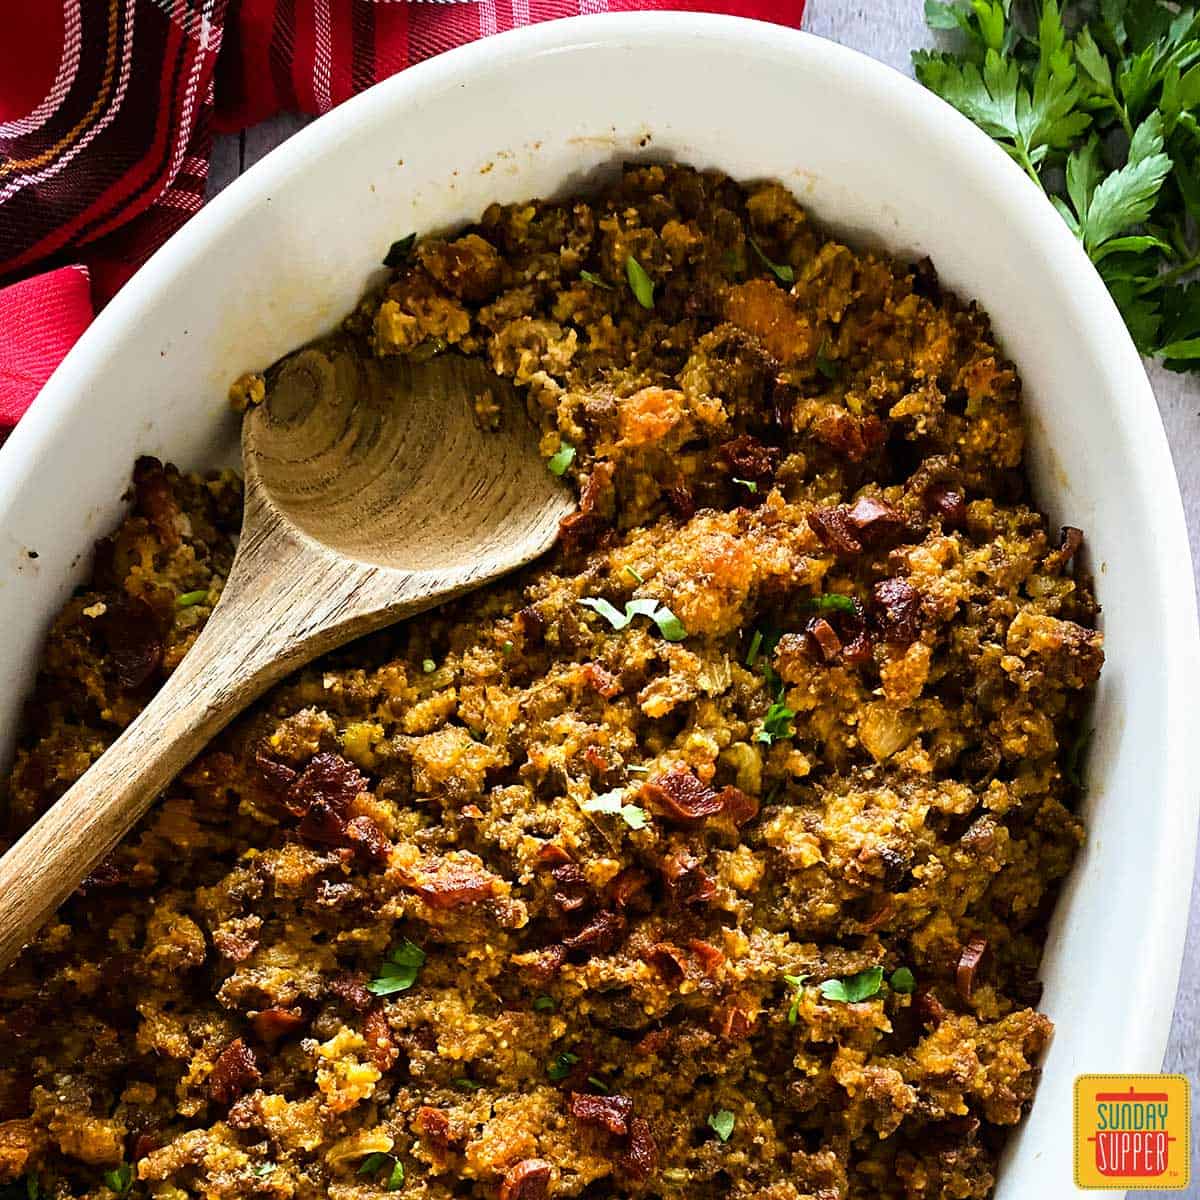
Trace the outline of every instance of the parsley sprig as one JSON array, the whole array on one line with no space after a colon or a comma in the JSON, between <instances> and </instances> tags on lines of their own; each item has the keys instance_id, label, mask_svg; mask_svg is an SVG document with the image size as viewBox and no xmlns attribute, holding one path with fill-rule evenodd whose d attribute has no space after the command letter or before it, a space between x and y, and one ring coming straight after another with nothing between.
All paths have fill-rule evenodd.
<instances>
[{"instance_id":1,"label":"parsley sprig","mask_svg":"<svg viewBox=\"0 0 1200 1200\"><path fill-rule=\"evenodd\" d=\"M409 989L415 982L426 959L424 951L407 938L399 946L391 950L381 965L379 976L373 979L366 985L368 991L377 996L386 996Z\"/></svg>"},{"instance_id":2,"label":"parsley sprig","mask_svg":"<svg viewBox=\"0 0 1200 1200\"><path fill-rule=\"evenodd\" d=\"M999 143L1051 200L1103 276L1141 353L1158 356L1173 370L1200 370L1200 282L1186 282L1200 265L1200 15L1195 4L1173 4L1163 0L1100 0L1096 4L1059 6L1057 0L1042 0L1036 23L1022 19L1023 8L1007 0L926 0L926 18L932 29L957 31L961 43L955 52L915 51L913 59L917 79L966 115Z\"/></svg>"},{"instance_id":3,"label":"parsley sprig","mask_svg":"<svg viewBox=\"0 0 1200 1200\"><path fill-rule=\"evenodd\" d=\"M682 622L667 606L652 598L637 598L626 602L624 614L604 598L582 598L578 603L591 609L607 620L614 630L620 631L628 627L635 616L645 616L652 620L665 640L672 642L682 641L686 638L687 632Z\"/></svg>"},{"instance_id":4,"label":"parsley sprig","mask_svg":"<svg viewBox=\"0 0 1200 1200\"><path fill-rule=\"evenodd\" d=\"M376 1152L366 1156L358 1168L358 1175L376 1175L381 1181L386 1191L397 1191L403 1184L405 1175L403 1163L393 1155L381 1152Z\"/></svg>"},{"instance_id":5,"label":"parsley sprig","mask_svg":"<svg viewBox=\"0 0 1200 1200\"><path fill-rule=\"evenodd\" d=\"M620 815L623 821L634 831L645 829L649 819L646 810L636 805L624 803L626 795L625 789L615 789L581 802L581 807L585 812L612 814Z\"/></svg>"}]
</instances>

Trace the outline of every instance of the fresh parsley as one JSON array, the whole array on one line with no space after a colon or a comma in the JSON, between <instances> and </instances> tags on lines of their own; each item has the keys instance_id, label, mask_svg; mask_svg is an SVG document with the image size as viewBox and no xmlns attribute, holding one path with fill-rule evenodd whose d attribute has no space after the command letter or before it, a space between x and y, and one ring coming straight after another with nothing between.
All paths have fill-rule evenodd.
<instances>
[{"instance_id":1,"label":"fresh parsley","mask_svg":"<svg viewBox=\"0 0 1200 1200\"><path fill-rule=\"evenodd\" d=\"M551 995L539 995L533 1002L532 1006L534 1011L543 1012L553 1012L557 1004Z\"/></svg>"},{"instance_id":2,"label":"fresh parsley","mask_svg":"<svg viewBox=\"0 0 1200 1200\"><path fill-rule=\"evenodd\" d=\"M565 440L561 442L559 450L552 455L547 462L548 469L553 475L561 477L576 458L576 448Z\"/></svg>"},{"instance_id":3,"label":"fresh parsley","mask_svg":"<svg viewBox=\"0 0 1200 1200\"><path fill-rule=\"evenodd\" d=\"M793 268L789 265L775 263L770 260L753 237L749 237L748 241L757 256L762 262L777 278L780 282L791 285L795 277Z\"/></svg>"},{"instance_id":4,"label":"fresh parsley","mask_svg":"<svg viewBox=\"0 0 1200 1200\"><path fill-rule=\"evenodd\" d=\"M1141 353L1159 356L1170 370L1200 370L1200 284L1185 282L1200 266L1200 12L1195 4L1176 4L1161 0L1103 0L1092 4L1059 6L1057 0L1032 5L1037 21L1022 19L1027 10L1006 0L926 0L926 18L931 28L956 32L960 44L954 52L913 52L916 78L958 109L996 140L1048 197L1083 246L1109 288Z\"/></svg>"},{"instance_id":5,"label":"fresh parsley","mask_svg":"<svg viewBox=\"0 0 1200 1200\"><path fill-rule=\"evenodd\" d=\"M883 979L883 968L873 967L843 979L833 979L825 981L818 985L819 990L825 999L846 1003L856 1003L873 997L880 991Z\"/></svg>"},{"instance_id":6,"label":"fresh parsley","mask_svg":"<svg viewBox=\"0 0 1200 1200\"><path fill-rule=\"evenodd\" d=\"M572 1068L579 1060L578 1056L568 1051L561 1053L547 1065L547 1075L552 1081L560 1082L570 1074Z\"/></svg>"},{"instance_id":7,"label":"fresh parsley","mask_svg":"<svg viewBox=\"0 0 1200 1200\"><path fill-rule=\"evenodd\" d=\"M425 674L431 674L435 672L437 668L436 662L430 658L425 658L422 663L422 669Z\"/></svg>"},{"instance_id":8,"label":"fresh parsley","mask_svg":"<svg viewBox=\"0 0 1200 1200\"><path fill-rule=\"evenodd\" d=\"M911 994L915 989L915 978L913 972L908 967L900 967L895 970L890 977L889 984L893 991L904 994Z\"/></svg>"},{"instance_id":9,"label":"fresh parsley","mask_svg":"<svg viewBox=\"0 0 1200 1200\"><path fill-rule=\"evenodd\" d=\"M598 275L588 270L582 270L580 273L580 278L593 286L606 290L612 290L612 286Z\"/></svg>"},{"instance_id":10,"label":"fresh parsley","mask_svg":"<svg viewBox=\"0 0 1200 1200\"><path fill-rule=\"evenodd\" d=\"M645 309L652 309L654 304L654 283L648 274L634 256L630 255L626 258L626 273L629 285L638 303Z\"/></svg>"},{"instance_id":11,"label":"fresh parsley","mask_svg":"<svg viewBox=\"0 0 1200 1200\"><path fill-rule=\"evenodd\" d=\"M358 1171L359 1175L379 1175L382 1179L382 1172L388 1171L387 1178L383 1182L384 1189L388 1191L397 1191L403 1184L405 1176L403 1164L393 1155L380 1152L375 1152L367 1156L360 1165Z\"/></svg>"},{"instance_id":12,"label":"fresh parsley","mask_svg":"<svg viewBox=\"0 0 1200 1200\"><path fill-rule=\"evenodd\" d=\"M388 996L406 990L413 986L426 959L424 950L405 938L401 945L391 950L381 966L379 976L373 979L366 985L368 991L377 996Z\"/></svg>"},{"instance_id":13,"label":"fresh parsley","mask_svg":"<svg viewBox=\"0 0 1200 1200\"><path fill-rule=\"evenodd\" d=\"M587 1077L587 1082L594 1088L603 1093L607 1094L609 1089L605 1081L593 1075Z\"/></svg>"},{"instance_id":14,"label":"fresh parsley","mask_svg":"<svg viewBox=\"0 0 1200 1200\"><path fill-rule=\"evenodd\" d=\"M383 265L390 268L398 267L408 261L416 241L417 236L415 232L392 243L383 261Z\"/></svg>"},{"instance_id":15,"label":"fresh parsley","mask_svg":"<svg viewBox=\"0 0 1200 1200\"><path fill-rule=\"evenodd\" d=\"M707 1124L715 1132L722 1142L728 1142L735 1125L735 1116L730 1110L720 1109L708 1116Z\"/></svg>"},{"instance_id":16,"label":"fresh parsley","mask_svg":"<svg viewBox=\"0 0 1200 1200\"><path fill-rule=\"evenodd\" d=\"M737 477L733 477L731 482L746 487L751 494L757 494L759 486L757 481L743 479Z\"/></svg>"},{"instance_id":17,"label":"fresh parsley","mask_svg":"<svg viewBox=\"0 0 1200 1200\"><path fill-rule=\"evenodd\" d=\"M779 699L771 704L755 737L756 741L770 745L777 740L790 738L793 734L790 723L797 714Z\"/></svg>"},{"instance_id":18,"label":"fresh parsley","mask_svg":"<svg viewBox=\"0 0 1200 1200\"><path fill-rule=\"evenodd\" d=\"M196 605L205 600L208 594L207 589L199 589L180 594L176 599L176 607L180 609L191 607Z\"/></svg>"},{"instance_id":19,"label":"fresh parsley","mask_svg":"<svg viewBox=\"0 0 1200 1200\"><path fill-rule=\"evenodd\" d=\"M477 1091L483 1088L485 1084L467 1077L457 1077L452 1080L453 1085L460 1090L471 1092Z\"/></svg>"},{"instance_id":20,"label":"fresh parsley","mask_svg":"<svg viewBox=\"0 0 1200 1200\"><path fill-rule=\"evenodd\" d=\"M763 641L763 634L761 630L755 630L753 635L751 641L745 661L745 665L750 668L755 667Z\"/></svg>"},{"instance_id":21,"label":"fresh parsley","mask_svg":"<svg viewBox=\"0 0 1200 1200\"><path fill-rule=\"evenodd\" d=\"M117 1168L103 1172L103 1180L107 1187L118 1195L124 1196L130 1189L133 1181L133 1168L131 1164L123 1162Z\"/></svg>"},{"instance_id":22,"label":"fresh parsley","mask_svg":"<svg viewBox=\"0 0 1200 1200\"><path fill-rule=\"evenodd\" d=\"M624 614L604 598L581 598L580 604L591 609L607 620L614 630L620 631L628 627L635 616L645 616L652 620L666 641L676 642L684 640L688 634L681 621L669 608L652 598L639 598L627 601Z\"/></svg>"},{"instance_id":23,"label":"fresh parsley","mask_svg":"<svg viewBox=\"0 0 1200 1200\"><path fill-rule=\"evenodd\" d=\"M784 974L783 978L786 983L793 988L793 994L787 1018L789 1024L796 1024L803 992L803 986L807 978L807 974L791 975Z\"/></svg>"},{"instance_id":24,"label":"fresh parsley","mask_svg":"<svg viewBox=\"0 0 1200 1200\"><path fill-rule=\"evenodd\" d=\"M821 345L815 357L815 365L819 373L829 381L834 382L841 377L841 364L827 355L828 339L822 341Z\"/></svg>"},{"instance_id":25,"label":"fresh parsley","mask_svg":"<svg viewBox=\"0 0 1200 1200\"><path fill-rule=\"evenodd\" d=\"M630 828L636 831L645 828L648 822L648 816L645 810L638 806L624 803L626 792L622 789L616 789L581 802L581 808L587 813L602 813L619 815Z\"/></svg>"},{"instance_id":26,"label":"fresh parsley","mask_svg":"<svg viewBox=\"0 0 1200 1200\"><path fill-rule=\"evenodd\" d=\"M827 593L811 598L804 602L805 608L809 611L821 613L838 612L854 613L856 607L854 599L848 595L837 593Z\"/></svg>"}]
</instances>

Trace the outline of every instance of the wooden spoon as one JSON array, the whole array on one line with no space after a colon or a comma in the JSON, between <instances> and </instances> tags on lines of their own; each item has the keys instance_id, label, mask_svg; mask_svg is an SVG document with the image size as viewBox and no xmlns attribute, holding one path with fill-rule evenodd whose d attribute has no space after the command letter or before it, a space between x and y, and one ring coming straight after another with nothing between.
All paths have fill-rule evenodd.
<instances>
[{"instance_id":1,"label":"wooden spoon","mask_svg":"<svg viewBox=\"0 0 1200 1200\"><path fill-rule=\"evenodd\" d=\"M346 342L302 350L271 372L267 398L243 422L245 506L241 539L225 589L199 638L148 706L91 768L0 860L0 968L11 962L49 916L148 809L156 797L219 730L274 683L325 651L500 577L543 553L555 540L559 520L574 507L569 491L550 475L537 447L537 435L512 388L476 360L448 354L421 365L361 356ZM479 421L491 413L499 428L484 433Z\"/></svg>"}]
</instances>

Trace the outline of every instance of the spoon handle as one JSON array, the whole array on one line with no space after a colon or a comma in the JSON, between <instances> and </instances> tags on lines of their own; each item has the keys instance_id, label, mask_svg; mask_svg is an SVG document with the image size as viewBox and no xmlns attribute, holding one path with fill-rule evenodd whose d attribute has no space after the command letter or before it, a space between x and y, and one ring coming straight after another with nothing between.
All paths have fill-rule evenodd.
<instances>
[{"instance_id":1,"label":"spoon handle","mask_svg":"<svg viewBox=\"0 0 1200 1200\"><path fill-rule=\"evenodd\" d=\"M366 564L329 559L274 528L247 530L221 599L197 640L152 701L74 785L0 859L0 970L14 960L41 925L133 826L186 764L237 714L288 673L337 645L419 610L442 598L417 576L411 588L396 587L396 572L383 573Z\"/></svg>"}]
</instances>

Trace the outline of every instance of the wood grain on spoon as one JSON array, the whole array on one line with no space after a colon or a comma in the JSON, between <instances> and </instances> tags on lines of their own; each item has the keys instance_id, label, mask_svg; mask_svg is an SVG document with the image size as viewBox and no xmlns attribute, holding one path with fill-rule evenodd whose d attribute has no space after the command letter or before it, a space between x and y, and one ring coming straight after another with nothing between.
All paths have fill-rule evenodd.
<instances>
[{"instance_id":1,"label":"wood grain on spoon","mask_svg":"<svg viewBox=\"0 0 1200 1200\"><path fill-rule=\"evenodd\" d=\"M553 544L559 520L575 506L569 492L548 472L537 448L537 436L513 390L477 360L448 355L420 365L361 356L346 344L300 351L273 371L266 401L247 415L243 428L245 507L241 540L223 595L194 645L150 704L76 784L0 860L0 967L12 961L50 915L147 810L156 797L220 729L274 683L327 650L490 581L532 560ZM481 431L475 410L498 411L498 429Z\"/></svg>"}]
</instances>

